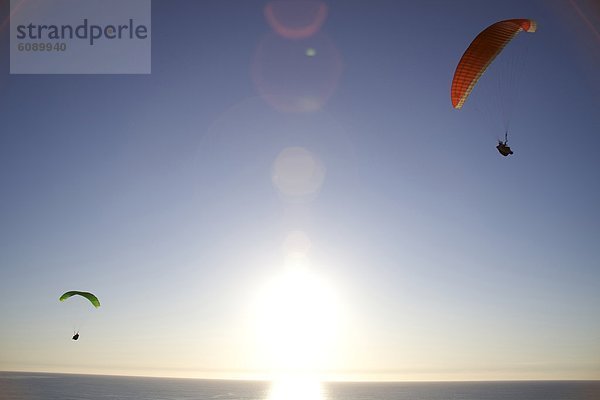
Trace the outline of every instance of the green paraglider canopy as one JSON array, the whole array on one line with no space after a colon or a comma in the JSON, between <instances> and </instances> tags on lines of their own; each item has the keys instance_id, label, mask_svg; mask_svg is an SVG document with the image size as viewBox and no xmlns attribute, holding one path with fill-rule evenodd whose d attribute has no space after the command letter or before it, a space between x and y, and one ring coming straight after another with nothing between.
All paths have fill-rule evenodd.
<instances>
[{"instance_id":1,"label":"green paraglider canopy","mask_svg":"<svg viewBox=\"0 0 600 400\"><path fill-rule=\"evenodd\" d=\"M59 298L60 301L64 301L69 298L75 295L79 295L84 297L89 300L92 304L96 308L100 307L100 303L97 297L93 294L88 292L78 291L69 291L65 293Z\"/></svg>"}]
</instances>

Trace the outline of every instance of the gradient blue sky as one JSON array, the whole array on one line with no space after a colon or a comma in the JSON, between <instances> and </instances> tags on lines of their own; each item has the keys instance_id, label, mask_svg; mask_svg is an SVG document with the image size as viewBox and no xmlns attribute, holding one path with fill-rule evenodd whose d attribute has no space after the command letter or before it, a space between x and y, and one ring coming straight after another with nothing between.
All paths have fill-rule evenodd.
<instances>
[{"instance_id":1,"label":"gradient blue sky","mask_svg":"<svg viewBox=\"0 0 600 400\"><path fill-rule=\"evenodd\" d=\"M324 320L305 316L300 321L312 327L336 320L326 340L308 330L309 346L327 345L327 356L282 366L315 370L327 377L357 379L600 379L600 156L600 77L600 11L585 1L327 1L329 13L318 35L297 42L276 37L262 14L266 1L156 1L152 2L152 75L9 75L9 35L0 31L0 208L0 370L17 370L208 377L254 377L278 367L255 332L274 331L301 339L274 325L256 327L255 299L265 294L264 288L285 274L285 238L294 231L311 242L305 267L333 301ZM527 36L529 51L511 127L512 157L502 158L494 149L496 137L483 129L474 112L453 110L448 93L455 66L472 38L492 22L511 18L532 18L538 22L538 32ZM278 155L289 147L302 148L317 161L321 175L309 196L290 198L272 181ZM290 93L327 94L312 112L291 112L273 107L256 80L256 68L263 68L264 80ZM57 300L62 292L73 289L94 291L101 299L102 308L85 313ZM281 51L314 46L317 55L289 60ZM74 321L83 318L80 341L70 341ZM303 70L306 60L324 63L322 68ZM9 16L9 1L1 1L1 20ZM308 289L305 297L322 299Z\"/></svg>"}]
</instances>

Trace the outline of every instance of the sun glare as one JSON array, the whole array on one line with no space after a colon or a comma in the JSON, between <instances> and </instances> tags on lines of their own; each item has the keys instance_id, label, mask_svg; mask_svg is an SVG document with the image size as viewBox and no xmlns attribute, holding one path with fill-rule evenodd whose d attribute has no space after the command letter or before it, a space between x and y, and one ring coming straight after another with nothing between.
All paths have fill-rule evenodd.
<instances>
[{"instance_id":1,"label":"sun glare","mask_svg":"<svg viewBox=\"0 0 600 400\"><path fill-rule=\"evenodd\" d=\"M303 252L288 253L282 273L272 279L262 288L255 306L254 316L257 351L263 359L261 363L273 373L312 374L327 367L330 362L340 314L337 299L331 287L325 280L312 270L307 257Z\"/></svg>"}]
</instances>

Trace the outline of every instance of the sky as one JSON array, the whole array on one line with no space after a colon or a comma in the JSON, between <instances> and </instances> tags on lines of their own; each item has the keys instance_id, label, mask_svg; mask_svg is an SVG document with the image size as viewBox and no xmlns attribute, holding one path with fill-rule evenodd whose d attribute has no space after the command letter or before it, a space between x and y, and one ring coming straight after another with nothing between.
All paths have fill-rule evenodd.
<instances>
[{"instance_id":1,"label":"sky","mask_svg":"<svg viewBox=\"0 0 600 400\"><path fill-rule=\"evenodd\" d=\"M280 373L310 373L326 379L363 380L600 379L600 157L600 75L600 9L587 0L454 1L334 0L323 2L153 0L151 75L18 75L9 73L9 35L3 22L0 39L0 370L214 378L260 378ZM510 89L515 103L510 119L509 143L516 154L503 158L494 148L506 128L478 112L475 105L487 102L485 75L462 110L452 109L450 87L456 64L472 39L492 22L529 17L538 23L537 33L521 33L514 39L528 48L517 84ZM59 303L58 297L67 290L92 291L103 303L97 310L78 297ZM0 1L0 21L10 15L9 1Z\"/></svg>"}]
</instances>

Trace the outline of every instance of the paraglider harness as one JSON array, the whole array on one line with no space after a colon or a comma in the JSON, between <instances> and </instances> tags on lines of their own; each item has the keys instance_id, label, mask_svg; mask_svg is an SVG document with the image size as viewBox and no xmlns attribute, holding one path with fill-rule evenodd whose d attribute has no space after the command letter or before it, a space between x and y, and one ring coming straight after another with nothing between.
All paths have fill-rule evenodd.
<instances>
[{"instance_id":1,"label":"paraglider harness","mask_svg":"<svg viewBox=\"0 0 600 400\"><path fill-rule=\"evenodd\" d=\"M499 140L497 145L496 147L500 154L505 157L513 154L513 152L509 146L507 144L507 132L505 132L505 140L503 141Z\"/></svg>"}]
</instances>

